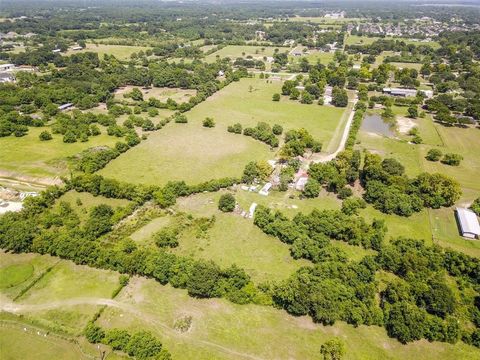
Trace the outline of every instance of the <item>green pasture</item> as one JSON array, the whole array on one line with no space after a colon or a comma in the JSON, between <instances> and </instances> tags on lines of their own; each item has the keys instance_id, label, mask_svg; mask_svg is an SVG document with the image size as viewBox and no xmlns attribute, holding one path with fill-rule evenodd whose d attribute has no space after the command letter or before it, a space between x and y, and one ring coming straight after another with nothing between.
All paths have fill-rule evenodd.
<instances>
[{"instance_id":1,"label":"green pasture","mask_svg":"<svg viewBox=\"0 0 480 360\"><path fill-rule=\"evenodd\" d=\"M271 307L254 305L236 305L222 299L194 299L188 296L185 290L175 289L169 286L163 286L151 280L135 278L116 299L126 305L125 309L108 308L97 321L103 328L118 327L136 330L147 328L159 337L172 354L173 358L202 360L207 359L318 359L320 345L335 336L339 337L346 343L346 354L344 359L369 359L373 360L388 359L416 360L421 355L422 359L440 360L456 358L475 359L478 353L477 349L463 344L431 343L425 340L403 345L396 340L388 338L383 328L372 326L361 326L356 328L339 321L333 326L324 326L313 323L309 317L292 317L285 312ZM180 333L173 328L175 321L186 316L192 316L192 327L185 333ZM132 312L128 311L127 306L132 308Z\"/></svg>"},{"instance_id":2,"label":"green pasture","mask_svg":"<svg viewBox=\"0 0 480 360\"><path fill-rule=\"evenodd\" d=\"M289 50L285 47L276 46L278 47L269 46L261 47L263 46L241 45L228 45L223 48L213 53L206 56L204 61L211 62L216 62L217 56L220 58L225 58L227 57L233 60L240 57L244 57L251 56L256 59L257 58L263 60L264 56L268 57L272 57L276 48L281 52Z\"/></svg>"},{"instance_id":3,"label":"green pasture","mask_svg":"<svg viewBox=\"0 0 480 360\"><path fill-rule=\"evenodd\" d=\"M79 217L81 221L85 221L87 218L91 209L96 206L103 204L111 206L113 209L126 206L130 203L128 200L122 199L107 198L102 196L93 196L92 194L85 192L79 192L72 190L64 194L57 200L57 204L63 201L68 203Z\"/></svg>"},{"instance_id":4,"label":"green pasture","mask_svg":"<svg viewBox=\"0 0 480 360\"><path fill-rule=\"evenodd\" d=\"M0 169L8 172L15 176L21 176L25 175L33 177L55 177L68 174L68 169L67 158L91 147L102 146L113 146L120 139L106 135L106 130L102 128L102 134L97 136L91 136L87 142L63 143L63 135L59 134L53 134L53 139L49 141L39 141L39 134L46 130L51 132L50 127L29 127L29 131L27 135L22 137L9 136L0 138Z\"/></svg>"},{"instance_id":5,"label":"green pasture","mask_svg":"<svg viewBox=\"0 0 480 360\"><path fill-rule=\"evenodd\" d=\"M325 149L336 131L343 113L344 109L325 106L300 104L296 101L286 100L278 102L272 102L272 94L281 91L281 82L256 79L243 79L224 88L185 114L189 120L188 124L177 124L172 122L161 130L150 134L148 139L111 162L99 174L129 182L161 185L171 180L184 180L188 183L199 183L203 181L230 176L241 176L244 167L249 161L273 158L275 154L264 144L249 137L228 133L227 127L237 122L241 123L243 127L254 126L261 120L272 125L277 123L283 126L285 130L305 128L317 139L324 143ZM203 128L202 121L207 117L213 117L216 123L214 128Z\"/></svg>"},{"instance_id":6,"label":"green pasture","mask_svg":"<svg viewBox=\"0 0 480 360\"><path fill-rule=\"evenodd\" d=\"M399 37L375 37L365 36L351 35L347 35L345 39L345 45L368 45L374 42L374 41L382 39L387 40L396 40L405 42L408 46L409 44L420 45L427 45L432 47L436 49L440 47L439 43L435 41L415 41L411 39L407 38Z\"/></svg>"},{"instance_id":7,"label":"green pasture","mask_svg":"<svg viewBox=\"0 0 480 360\"><path fill-rule=\"evenodd\" d=\"M110 55L114 55L117 59L122 60L128 60L133 53L137 53L140 51L145 51L152 48L143 46L134 46L116 45L94 44L88 43L85 49L79 50L68 50L66 55L71 55L76 53L89 52L94 52L98 53L99 58L102 60L105 54Z\"/></svg>"}]
</instances>

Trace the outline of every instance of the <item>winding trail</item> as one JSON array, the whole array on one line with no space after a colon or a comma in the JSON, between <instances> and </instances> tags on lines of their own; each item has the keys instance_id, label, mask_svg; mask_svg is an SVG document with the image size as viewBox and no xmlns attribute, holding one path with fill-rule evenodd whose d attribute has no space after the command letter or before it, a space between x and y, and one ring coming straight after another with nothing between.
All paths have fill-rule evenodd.
<instances>
[{"instance_id":1,"label":"winding trail","mask_svg":"<svg viewBox=\"0 0 480 360\"><path fill-rule=\"evenodd\" d=\"M84 305L94 305L107 306L119 309L132 314L144 321L167 332L169 335L178 339L188 337L188 341L213 348L230 355L236 356L244 359L257 360L266 360L266 359L250 354L233 350L229 348L213 342L193 338L190 333L178 333L175 329L164 323L153 319L133 305L106 298L80 298L70 299L39 304L21 304L15 303L4 297L0 297L0 310L3 311L17 314L18 313L33 312L57 309L57 308Z\"/></svg>"}]
</instances>

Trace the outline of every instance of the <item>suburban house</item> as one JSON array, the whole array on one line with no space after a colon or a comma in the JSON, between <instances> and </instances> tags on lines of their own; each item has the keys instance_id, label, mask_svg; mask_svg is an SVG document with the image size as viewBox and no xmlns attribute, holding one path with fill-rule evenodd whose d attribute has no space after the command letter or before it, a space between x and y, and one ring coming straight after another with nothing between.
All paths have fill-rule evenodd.
<instances>
[{"instance_id":1,"label":"suburban house","mask_svg":"<svg viewBox=\"0 0 480 360\"><path fill-rule=\"evenodd\" d=\"M480 225L476 214L472 211L466 208L456 208L456 214L458 222L460 228L460 232L463 237L470 239L478 239L480 236Z\"/></svg>"},{"instance_id":2,"label":"suburban house","mask_svg":"<svg viewBox=\"0 0 480 360\"><path fill-rule=\"evenodd\" d=\"M409 97L413 97L416 96L417 92L421 92L422 93L428 98L434 97L433 96L433 91L431 90L419 90L415 89L399 88L390 88L386 87L388 88L383 88L383 93L385 93L389 94L393 96Z\"/></svg>"}]
</instances>

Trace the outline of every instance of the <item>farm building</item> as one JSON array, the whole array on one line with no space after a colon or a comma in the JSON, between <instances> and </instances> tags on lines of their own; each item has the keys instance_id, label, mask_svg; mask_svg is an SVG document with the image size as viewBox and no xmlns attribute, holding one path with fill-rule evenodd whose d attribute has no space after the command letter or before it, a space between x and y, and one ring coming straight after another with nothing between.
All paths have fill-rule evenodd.
<instances>
[{"instance_id":1,"label":"farm building","mask_svg":"<svg viewBox=\"0 0 480 360\"><path fill-rule=\"evenodd\" d=\"M78 51L84 49L80 46L75 46L71 48L73 51Z\"/></svg>"},{"instance_id":2,"label":"farm building","mask_svg":"<svg viewBox=\"0 0 480 360\"><path fill-rule=\"evenodd\" d=\"M0 64L0 71L6 71L11 70L15 68L15 65L13 64Z\"/></svg>"},{"instance_id":3,"label":"farm building","mask_svg":"<svg viewBox=\"0 0 480 360\"><path fill-rule=\"evenodd\" d=\"M71 103L68 103L58 106L58 110L60 111L67 110L73 106L73 104Z\"/></svg>"},{"instance_id":4,"label":"farm building","mask_svg":"<svg viewBox=\"0 0 480 360\"><path fill-rule=\"evenodd\" d=\"M457 218L460 228L460 232L463 237L471 239L478 239L480 236L480 225L477 218L476 214L472 211L468 209L464 208L456 208L456 214Z\"/></svg>"},{"instance_id":5,"label":"farm building","mask_svg":"<svg viewBox=\"0 0 480 360\"><path fill-rule=\"evenodd\" d=\"M433 95L433 91L429 90L405 89L407 88L390 88L386 87L388 88L383 88L383 93L385 93L389 94L393 96L410 97L416 96L417 92L422 92L427 98L431 98Z\"/></svg>"}]
</instances>

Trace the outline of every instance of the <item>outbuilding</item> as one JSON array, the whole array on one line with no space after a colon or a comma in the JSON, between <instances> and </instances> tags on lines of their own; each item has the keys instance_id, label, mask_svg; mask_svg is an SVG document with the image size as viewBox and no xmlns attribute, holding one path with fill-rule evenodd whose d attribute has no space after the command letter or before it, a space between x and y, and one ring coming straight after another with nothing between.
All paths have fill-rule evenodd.
<instances>
[{"instance_id":1,"label":"outbuilding","mask_svg":"<svg viewBox=\"0 0 480 360\"><path fill-rule=\"evenodd\" d=\"M480 225L476 214L472 211L466 208L456 208L456 214L458 222L460 228L460 232L463 237L470 239L478 239L480 236Z\"/></svg>"}]
</instances>

